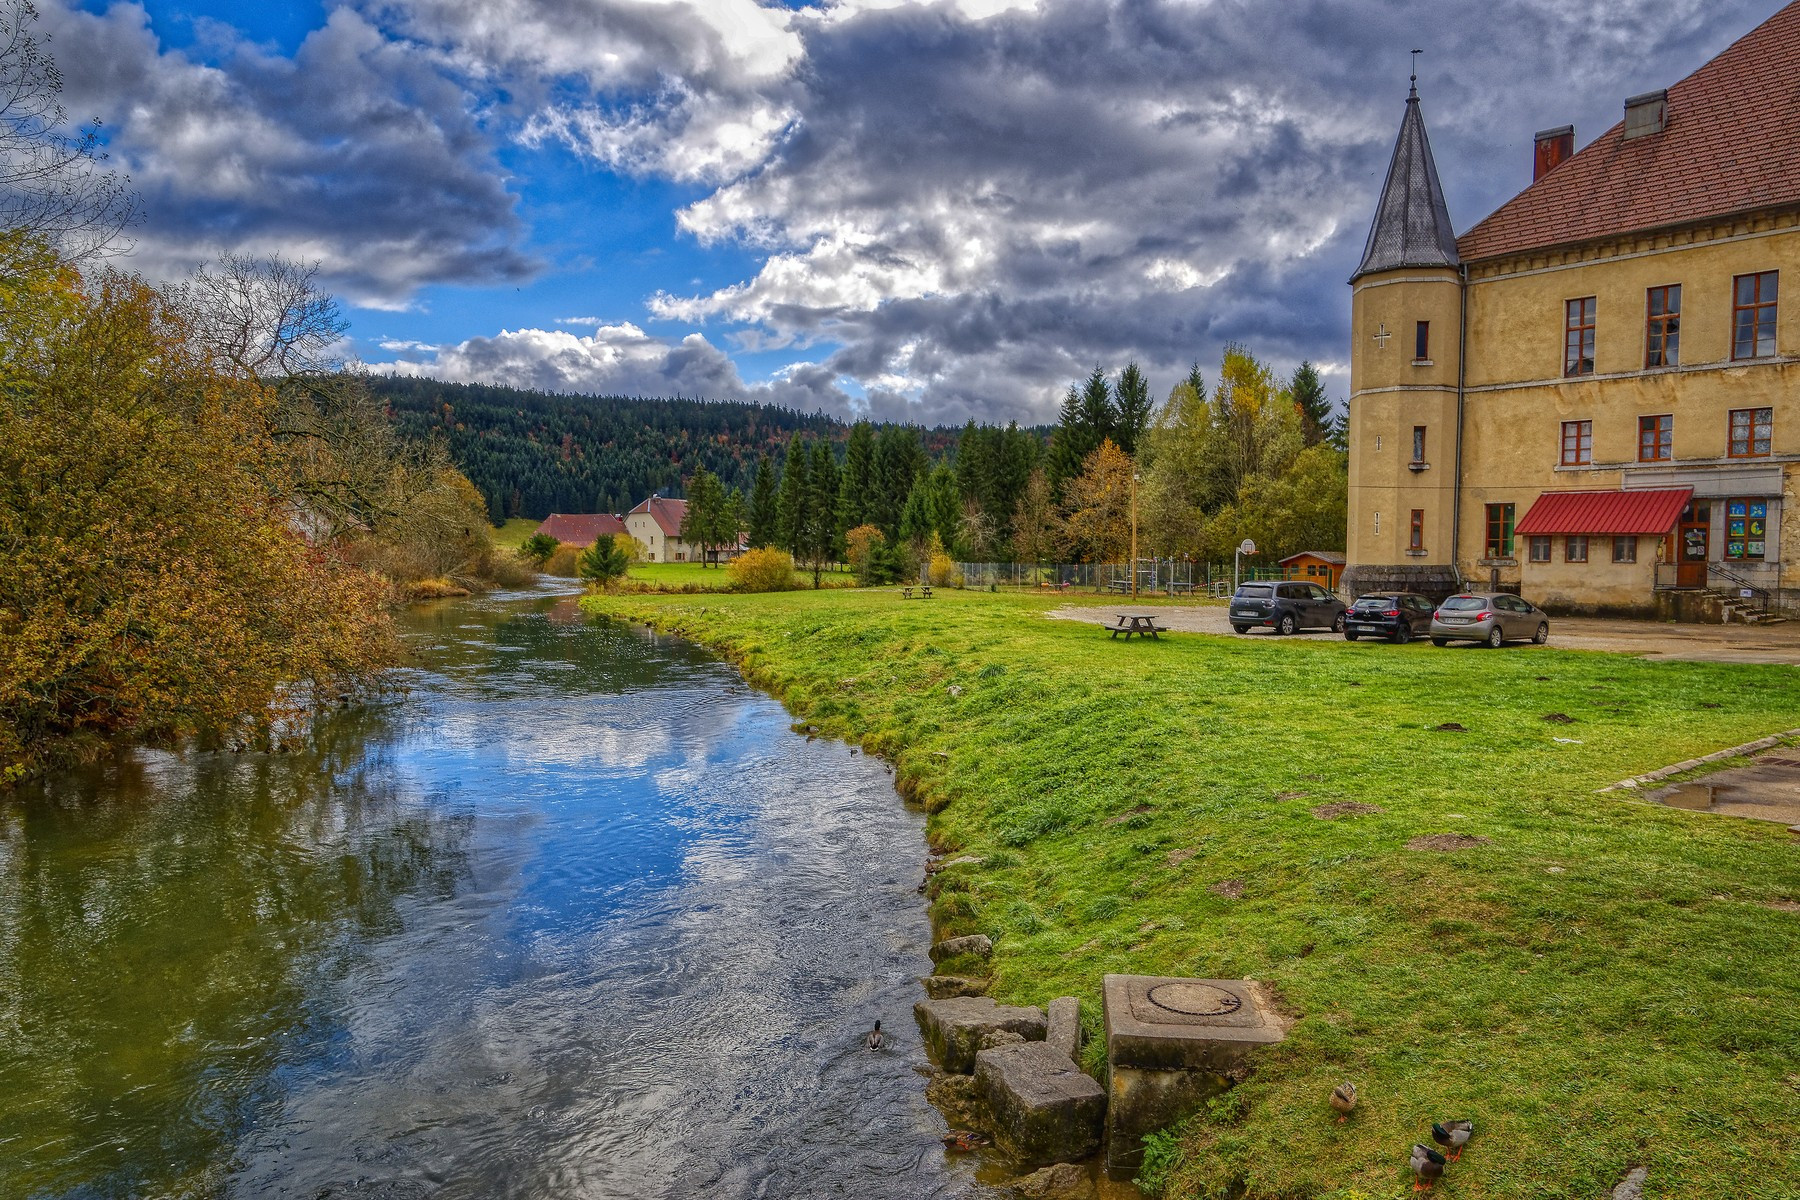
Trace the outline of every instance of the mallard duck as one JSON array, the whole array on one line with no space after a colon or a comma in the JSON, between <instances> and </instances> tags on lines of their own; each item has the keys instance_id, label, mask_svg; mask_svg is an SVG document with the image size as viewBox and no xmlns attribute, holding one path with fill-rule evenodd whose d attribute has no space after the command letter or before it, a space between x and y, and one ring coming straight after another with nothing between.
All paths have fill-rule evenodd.
<instances>
[{"instance_id":1,"label":"mallard duck","mask_svg":"<svg viewBox=\"0 0 1800 1200\"><path fill-rule=\"evenodd\" d=\"M1415 1143L1412 1147L1408 1165L1417 1177L1414 1187L1415 1191L1428 1189L1443 1175L1447 1159L1440 1153L1421 1143Z\"/></svg>"},{"instance_id":2,"label":"mallard duck","mask_svg":"<svg viewBox=\"0 0 1800 1200\"><path fill-rule=\"evenodd\" d=\"M876 1051L884 1048L887 1036L882 1032L880 1020L876 1020L872 1029L865 1037L865 1048L871 1051Z\"/></svg>"},{"instance_id":3,"label":"mallard duck","mask_svg":"<svg viewBox=\"0 0 1800 1200\"><path fill-rule=\"evenodd\" d=\"M954 1151L967 1152L989 1144L989 1139L972 1131L952 1128L942 1139L946 1148Z\"/></svg>"},{"instance_id":4,"label":"mallard duck","mask_svg":"<svg viewBox=\"0 0 1800 1200\"><path fill-rule=\"evenodd\" d=\"M1357 1089L1353 1083L1345 1082L1336 1086L1329 1095L1330 1106L1341 1114L1338 1118L1339 1123L1346 1122L1349 1113L1356 1107L1358 1099Z\"/></svg>"},{"instance_id":5,"label":"mallard duck","mask_svg":"<svg viewBox=\"0 0 1800 1200\"><path fill-rule=\"evenodd\" d=\"M1473 1123L1469 1120L1456 1120L1444 1123L1434 1123L1432 1127L1432 1136L1439 1145L1454 1149L1455 1153L1450 1156L1449 1161L1459 1160L1463 1148L1473 1135Z\"/></svg>"}]
</instances>

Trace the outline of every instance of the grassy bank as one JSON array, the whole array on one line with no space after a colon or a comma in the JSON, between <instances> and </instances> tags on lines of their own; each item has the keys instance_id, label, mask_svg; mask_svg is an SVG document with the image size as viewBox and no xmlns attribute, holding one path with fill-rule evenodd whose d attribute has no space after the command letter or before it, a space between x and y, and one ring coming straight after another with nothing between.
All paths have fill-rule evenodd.
<instances>
[{"instance_id":1,"label":"grassy bank","mask_svg":"<svg viewBox=\"0 0 1800 1200\"><path fill-rule=\"evenodd\" d=\"M1094 627L1042 619L1061 598L953 593L910 603L887 591L730 597L594 597L592 611L647 621L718 646L806 720L894 759L903 786L929 807L933 841L987 858L944 873L933 911L944 933L985 930L997 940L992 993L1030 1004L1073 992L1096 1022L1103 972L1261 978L1275 986L1300 1020L1249 1081L1184 1131L1171 1195L1288 1197L1398 1197L1410 1186L1405 1153L1435 1119L1473 1117L1479 1134L1438 1190L1457 1197L1601 1197L1635 1163L1650 1166L1649 1197L1794 1197L1800 1184L1800 972L1794 951L1800 916L1771 906L1800 899L1800 850L1780 826L1653 807L1595 789L1643 770L1800 725L1800 675L1790 668L1674 663L1523 647L1497 652L1179 635L1160 642L1113 643ZM1349 1124L1335 1125L1325 1097L1344 1078L1360 1085L1363 1103ZM1453 852L1408 849L1410 839L1441 833L1488 840Z\"/></svg>"},{"instance_id":2,"label":"grassy bank","mask_svg":"<svg viewBox=\"0 0 1800 1200\"><path fill-rule=\"evenodd\" d=\"M653 588L725 591L729 585L730 577L725 566L710 566L697 563L635 563L629 569L626 577L628 581L647 585ZM824 587L847 587L853 583L853 575L842 571L824 571L821 580ZM811 588L811 571L798 571L797 576L803 587Z\"/></svg>"}]
</instances>

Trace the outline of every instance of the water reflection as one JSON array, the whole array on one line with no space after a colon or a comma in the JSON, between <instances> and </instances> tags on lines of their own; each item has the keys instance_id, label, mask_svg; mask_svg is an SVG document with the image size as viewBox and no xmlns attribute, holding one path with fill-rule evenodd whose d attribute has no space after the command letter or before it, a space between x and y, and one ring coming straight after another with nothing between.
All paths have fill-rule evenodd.
<instances>
[{"instance_id":1,"label":"water reflection","mask_svg":"<svg viewBox=\"0 0 1800 1200\"><path fill-rule=\"evenodd\" d=\"M858 1046L869 1019L905 1033L928 933L917 894L921 834L881 769L836 744L793 737L781 709L699 650L618 627L587 627L554 598L440 604L416 613L409 695L329 722L311 753L286 756L148 756L55 780L0 811L0 1195L909 1196L974 1194L976 1187L937 1147L942 1125L923 1100L916 1038L876 1056Z\"/></svg>"}]
</instances>

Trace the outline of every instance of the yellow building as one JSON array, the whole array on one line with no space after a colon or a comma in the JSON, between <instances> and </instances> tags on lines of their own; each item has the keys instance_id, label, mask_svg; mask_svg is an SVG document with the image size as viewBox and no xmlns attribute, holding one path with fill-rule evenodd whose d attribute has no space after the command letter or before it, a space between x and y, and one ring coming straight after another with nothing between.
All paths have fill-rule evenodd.
<instances>
[{"instance_id":1,"label":"yellow building","mask_svg":"<svg viewBox=\"0 0 1800 1200\"><path fill-rule=\"evenodd\" d=\"M1800 35L1798 0L1667 91L1627 99L1623 120L1576 154L1569 127L1538 134L1532 185L1459 238L1453 233L1414 89L1361 263L1353 279L1347 593L1402 587L1438 595L1460 587L1516 590L1553 611L1688 614L1720 610L1715 595L1752 608L1800 605L1800 578L1785 564L1800 552L1800 510L1791 522L1800 452L1800 295L1782 303L1781 284L1800 285Z\"/></svg>"}]
</instances>

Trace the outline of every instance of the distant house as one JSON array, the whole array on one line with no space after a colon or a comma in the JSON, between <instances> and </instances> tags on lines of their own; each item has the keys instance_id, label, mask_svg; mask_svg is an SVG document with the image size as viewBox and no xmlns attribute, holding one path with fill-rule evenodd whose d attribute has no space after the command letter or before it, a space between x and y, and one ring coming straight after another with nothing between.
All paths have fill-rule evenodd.
<instances>
[{"instance_id":1,"label":"distant house","mask_svg":"<svg viewBox=\"0 0 1800 1200\"><path fill-rule=\"evenodd\" d=\"M687 507L687 501L651 496L631 509L625 516L625 528L644 548L645 560L651 562L697 562L701 560L699 548L681 540L680 534Z\"/></svg>"},{"instance_id":2,"label":"distant house","mask_svg":"<svg viewBox=\"0 0 1800 1200\"><path fill-rule=\"evenodd\" d=\"M1328 591L1335 591L1347 561L1345 553L1332 551L1309 551L1298 553L1279 560L1279 564L1290 578L1302 579L1317 583Z\"/></svg>"},{"instance_id":3,"label":"distant house","mask_svg":"<svg viewBox=\"0 0 1800 1200\"><path fill-rule=\"evenodd\" d=\"M591 546L598 537L605 534L622 535L627 533L627 525L620 517L609 514L552 514L538 526L536 533L549 536L559 542L582 546Z\"/></svg>"}]
</instances>

